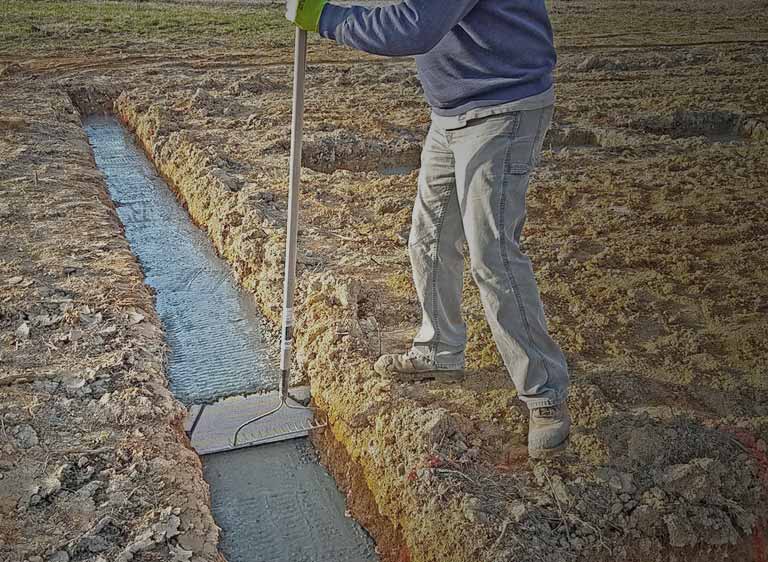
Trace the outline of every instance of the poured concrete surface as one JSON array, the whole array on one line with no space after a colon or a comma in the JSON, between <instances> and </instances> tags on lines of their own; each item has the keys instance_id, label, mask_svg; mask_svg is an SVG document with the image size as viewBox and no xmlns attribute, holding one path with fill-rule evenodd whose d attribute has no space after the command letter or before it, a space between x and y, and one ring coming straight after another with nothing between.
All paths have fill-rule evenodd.
<instances>
[{"instance_id":1,"label":"poured concrete surface","mask_svg":"<svg viewBox=\"0 0 768 562\"><path fill-rule=\"evenodd\" d=\"M103 173L132 249L142 265L147 282L156 292L156 307L162 321L170 348L169 371L171 388L176 398L188 405L211 402L223 397L275 388L278 374L271 361L252 297L243 293L234 283L228 264L217 256L207 235L191 222L185 210L127 131L112 117L94 116L86 119L84 123L98 167Z\"/></svg>"},{"instance_id":2,"label":"poured concrete surface","mask_svg":"<svg viewBox=\"0 0 768 562\"><path fill-rule=\"evenodd\" d=\"M345 515L345 503L330 475L317 462L313 449L305 438L207 456L203 458L205 478L211 486L213 511L217 523L223 528L221 549L228 562L363 562L376 560L373 541L355 521Z\"/></svg>"}]
</instances>

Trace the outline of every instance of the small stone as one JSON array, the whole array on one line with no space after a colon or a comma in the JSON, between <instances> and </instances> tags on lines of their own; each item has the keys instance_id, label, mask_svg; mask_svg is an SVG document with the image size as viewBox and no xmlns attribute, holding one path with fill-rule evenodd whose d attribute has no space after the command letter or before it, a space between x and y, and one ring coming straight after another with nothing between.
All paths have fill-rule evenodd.
<instances>
[{"instance_id":1,"label":"small stone","mask_svg":"<svg viewBox=\"0 0 768 562\"><path fill-rule=\"evenodd\" d=\"M191 558L193 553L192 551L183 549L181 546L175 545L169 545L169 549L172 556L171 562L188 562Z\"/></svg>"},{"instance_id":2,"label":"small stone","mask_svg":"<svg viewBox=\"0 0 768 562\"><path fill-rule=\"evenodd\" d=\"M179 534L180 518L176 515L170 515L168 519L168 523L166 531L166 538L171 539Z\"/></svg>"},{"instance_id":3,"label":"small stone","mask_svg":"<svg viewBox=\"0 0 768 562\"><path fill-rule=\"evenodd\" d=\"M54 477L49 477L43 480L39 493L42 498L46 498L51 496L58 492L61 488L62 484L60 480Z\"/></svg>"},{"instance_id":4,"label":"small stone","mask_svg":"<svg viewBox=\"0 0 768 562\"><path fill-rule=\"evenodd\" d=\"M102 321L102 313L99 312L94 314L82 313L82 311L79 315L79 320L80 324L87 328L94 327Z\"/></svg>"},{"instance_id":5,"label":"small stone","mask_svg":"<svg viewBox=\"0 0 768 562\"><path fill-rule=\"evenodd\" d=\"M86 382L84 378L78 376L72 375L68 375L62 378L62 382L67 389L72 390L80 389L84 386Z\"/></svg>"},{"instance_id":6,"label":"small stone","mask_svg":"<svg viewBox=\"0 0 768 562\"><path fill-rule=\"evenodd\" d=\"M573 498L568 490L567 486L563 480L559 475L552 475L550 478L551 489L554 497L560 504L569 504L573 502Z\"/></svg>"},{"instance_id":7,"label":"small stone","mask_svg":"<svg viewBox=\"0 0 768 562\"><path fill-rule=\"evenodd\" d=\"M679 495L692 502L698 502L714 491L719 491L720 485L719 470L719 464L712 459L701 458L703 459L694 459L691 463L671 465L657 478L657 483L667 492L674 495Z\"/></svg>"},{"instance_id":8,"label":"small stone","mask_svg":"<svg viewBox=\"0 0 768 562\"><path fill-rule=\"evenodd\" d=\"M390 214L398 212L403 206L396 201L384 199L380 201L376 204L375 209L377 214L382 215Z\"/></svg>"},{"instance_id":9,"label":"small stone","mask_svg":"<svg viewBox=\"0 0 768 562\"><path fill-rule=\"evenodd\" d=\"M91 498L98 490L103 485L99 480L95 480L88 483L77 490L76 495L82 498Z\"/></svg>"},{"instance_id":10,"label":"small stone","mask_svg":"<svg viewBox=\"0 0 768 562\"><path fill-rule=\"evenodd\" d=\"M25 340L29 339L30 333L30 328L28 322L24 322L18 326L15 332L16 338L19 340Z\"/></svg>"},{"instance_id":11,"label":"small stone","mask_svg":"<svg viewBox=\"0 0 768 562\"><path fill-rule=\"evenodd\" d=\"M522 522L526 518L528 514L528 510L526 505L521 502L517 502L509 509L509 513L512 520L513 521L518 524Z\"/></svg>"},{"instance_id":12,"label":"small stone","mask_svg":"<svg viewBox=\"0 0 768 562\"><path fill-rule=\"evenodd\" d=\"M16 427L13 431L16 443L20 448L27 449L36 446L39 442L38 436L35 430L29 425L24 424Z\"/></svg>"},{"instance_id":13,"label":"small stone","mask_svg":"<svg viewBox=\"0 0 768 562\"><path fill-rule=\"evenodd\" d=\"M638 501L633 499L626 503L625 503L624 507L624 511L628 513L633 511L639 504L639 502Z\"/></svg>"},{"instance_id":14,"label":"small stone","mask_svg":"<svg viewBox=\"0 0 768 562\"><path fill-rule=\"evenodd\" d=\"M38 315L32 318L32 322L35 326L44 327L49 327L61 321L64 318L61 316L51 316L47 314L42 315Z\"/></svg>"},{"instance_id":15,"label":"small stone","mask_svg":"<svg viewBox=\"0 0 768 562\"><path fill-rule=\"evenodd\" d=\"M581 71L587 71L592 70L600 66L601 62L597 56L593 55L589 55L584 59L577 65L576 70Z\"/></svg>"},{"instance_id":16,"label":"small stone","mask_svg":"<svg viewBox=\"0 0 768 562\"><path fill-rule=\"evenodd\" d=\"M351 279L346 282L339 282L336 286L336 295L339 301L343 306L347 307L356 305L359 300L361 289L361 285L359 281L355 279Z\"/></svg>"},{"instance_id":17,"label":"small stone","mask_svg":"<svg viewBox=\"0 0 768 562\"><path fill-rule=\"evenodd\" d=\"M537 464L533 470L533 474L536 481L539 486L545 486L547 483L547 479L548 471L546 466L542 464Z\"/></svg>"},{"instance_id":18,"label":"small stone","mask_svg":"<svg viewBox=\"0 0 768 562\"><path fill-rule=\"evenodd\" d=\"M462 503L462 507L465 518L470 522L483 524L488 522L490 518L488 513L485 510L479 498L472 496L465 496L465 497Z\"/></svg>"},{"instance_id":19,"label":"small stone","mask_svg":"<svg viewBox=\"0 0 768 562\"><path fill-rule=\"evenodd\" d=\"M629 494L633 493L636 489L631 475L627 473L617 471L613 469L605 467L601 467L596 472L596 477L607 484L610 488L618 493Z\"/></svg>"},{"instance_id":20,"label":"small stone","mask_svg":"<svg viewBox=\"0 0 768 562\"><path fill-rule=\"evenodd\" d=\"M78 543L78 550L83 550L95 553L102 552L111 548L112 544L102 536L98 535L90 535L82 538Z\"/></svg>"},{"instance_id":21,"label":"small stone","mask_svg":"<svg viewBox=\"0 0 768 562\"><path fill-rule=\"evenodd\" d=\"M15 276L7 280L7 285L12 286L20 283L23 281L23 277L19 276Z\"/></svg>"},{"instance_id":22,"label":"small stone","mask_svg":"<svg viewBox=\"0 0 768 562\"><path fill-rule=\"evenodd\" d=\"M135 325L141 323L145 319L145 315L134 311L128 311L128 325Z\"/></svg>"},{"instance_id":23,"label":"small stone","mask_svg":"<svg viewBox=\"0 0 768 562\"><path fill-rule=\"evenodd\" d=\"M53 553L48 559L49 562L69 562L70 558L68 552L60 550Z\"/></svg>"},{"instance_id":24,"label":"small stone","mask_svg":"<svg viewBox=\"0 0 768 562\"><path fill-rule=\"evenodd\" d=\"M674 514L670 514L663 518L668 530L670 545L677 548L696 545L698 542L698 538L691 524L687 518Z\"/></svg>"},{"instance_id":25,"label":"small stone","mask_svg":"<svg viewBox=\"0 0 768 562\"><path fill-rule=\"evenodd\" d=\"M54 474L56 478L63 482L73 479L76 475L76 472L72 464L68 463L64 463L55 470Z\"/></svg>"}]
</instances>

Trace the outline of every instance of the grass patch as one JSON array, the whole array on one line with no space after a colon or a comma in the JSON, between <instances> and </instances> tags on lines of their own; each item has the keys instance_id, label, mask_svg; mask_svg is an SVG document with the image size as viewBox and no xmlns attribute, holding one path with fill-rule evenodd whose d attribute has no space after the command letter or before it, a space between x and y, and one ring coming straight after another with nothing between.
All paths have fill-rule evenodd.
<instances>
[{"instance_id":1,"label":"grass patch","mask_svg":"<svg viewBox=\"0 0 768 562\"><path fill-rule=\"evenodd\" d=\"M208 45L215 47L285 47L291 45L293 28L285 19L280 6L194 5L104 1L57 1L5 0L0 8L0 52L7 53L33 52L38 55L41 50L57 50L77 48L109 47L121 43L159 43L181 47Z\"/></svg>"}]
</instances>

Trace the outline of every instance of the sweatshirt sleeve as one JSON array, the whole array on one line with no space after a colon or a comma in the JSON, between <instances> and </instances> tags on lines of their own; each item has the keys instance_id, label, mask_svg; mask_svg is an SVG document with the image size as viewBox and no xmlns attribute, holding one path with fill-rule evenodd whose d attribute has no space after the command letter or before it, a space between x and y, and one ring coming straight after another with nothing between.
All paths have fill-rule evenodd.
<instances>
[{"instance_id":1,"label":"sweatshirt sleeve","mask_svg":"<svg viewBox=\"0 0 768 562\"><path fill-rule=\"evenodd\" d=\"M358 6L344 7L328 4L324 7L319 24L319 31L322 36L353 48L373 54L388 56L406 56L423 54L431 50L454 26L460 22L480 0L405 0L398 4L372 8L367 8Z\"/></svg>"}]
</instances>

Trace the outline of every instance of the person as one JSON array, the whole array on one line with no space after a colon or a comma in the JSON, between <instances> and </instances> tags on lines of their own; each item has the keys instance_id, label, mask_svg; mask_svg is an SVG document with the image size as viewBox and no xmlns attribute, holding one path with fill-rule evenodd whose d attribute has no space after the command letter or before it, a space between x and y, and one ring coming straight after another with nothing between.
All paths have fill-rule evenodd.
<instances>
[{"instance_id":1,"label":"person","mask_svg":"<svg viewBox=\"0 0 768 562\"><path fill-rule=\"evenodd\" d=\"M569 378L565 356L548 333L543 308L530 261L519 246L526 215L526 196L530 172L536 163L553 114L554 98L553 71L556 60L552 31L544 0L405 0L397 4L375 7L331 5L325 0L287 0L286 17L301 28L355 49L382 56L415 56L417 71L433 116L424 146L408 246L414 281L422 310L422 323L409 352L381 356L374 365L376 372L405 381L430 380L453 382L464 379L466 330L460 311L463 280L463 245L467 242L472 277L479 287L485 313L497 346L521 400L529 408L528 455L533 458L548 457L565 449L571 428L567 404Z\"/></svg>"}]
</instances>

